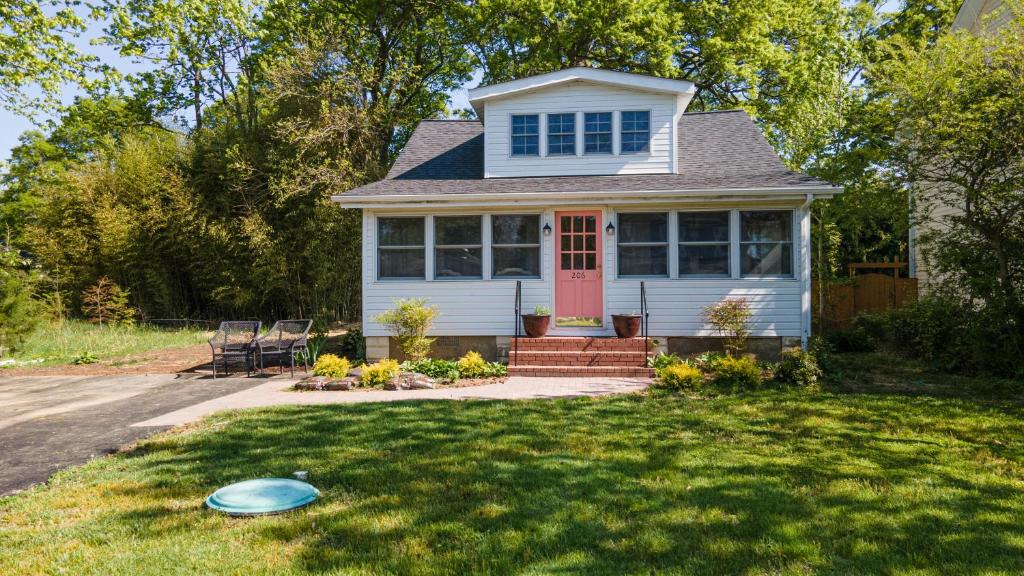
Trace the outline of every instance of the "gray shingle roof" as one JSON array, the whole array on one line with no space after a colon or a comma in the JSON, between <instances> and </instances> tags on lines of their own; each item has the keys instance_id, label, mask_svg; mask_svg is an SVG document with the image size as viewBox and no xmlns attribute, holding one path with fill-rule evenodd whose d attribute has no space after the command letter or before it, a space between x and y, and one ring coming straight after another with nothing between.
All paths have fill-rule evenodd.
<instances>
[{"instance_id":1,"label":"gray shingle roof","mask_svg":"<svg viewBox=\"0 0 1024 576\"><path fill-rule=\"evenodd\" d=\"M453 120L429 120L419 125L384 179L343 193L340 198L389 195L440 194L537 193L543 192L574 193L648 190L653 191L811 187L829 187L827 182L788 170L745 111L727 111L683 114L679 123L679 174L532 177L514 178L483 178L483 126L477 121Z\"/></svg>"}]
</instances>

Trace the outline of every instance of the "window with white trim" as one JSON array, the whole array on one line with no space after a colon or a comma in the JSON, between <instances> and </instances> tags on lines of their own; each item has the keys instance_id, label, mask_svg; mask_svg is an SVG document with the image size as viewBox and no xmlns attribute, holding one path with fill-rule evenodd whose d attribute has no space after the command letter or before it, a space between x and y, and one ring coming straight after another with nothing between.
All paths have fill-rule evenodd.
<instances>
[{"instance_id":1,"label":"window with white trim","mask_svg":"<svg viewBox=\"0 0 1024 576\"><path fill-rule=\"evenodd\" d=\"M575 155L575 113L560 113L547 115L548 123L548 130L547 134L548 146L547 154L550 156L563 155Z\"/></svg>"},{"instance_id":2,"label":"window with white trim","mask_svg":"<svg viewBox=\"0 0 1024 576\"><path fill-rule=\"evenodd\" d=\"M742 276L760 276L793 277L793 211L765 210L763 211L740 211L740 267Z\"/></svg>"},{"instance_id":3,"label":"window with white trim","mask_svg":"<svg viewBox=\"0 0 1024 576\"><path fill-rule=\"evenodd\" d=\"M425 279L425 219L421 217L385 217L377 219L378 245L378 279Z\"/></svg>"},{"instance_id":4,"label":"window with white trim","mask_svg":"<svg viewBox=\"0 0 1024 576\"><path fill-rule=\"evenodd\" d=\"M584 154L612 154L612 112L597 112L595 113L585 113L584 118Z\"/></svg>"},{"instance_id":5,"label":"window with white trim","mask_svg":"<svg viewBox=\"0 0 1024 576\"><path fill-rule=\"evenodd\" d=\"M649 152L650 136L650 111L622 111L621 116L621 126L620 130L621 140L621 153L625 154L645 152Z\"/></svg>"},{"instance_id":6,"label":"window with white trim","mask_svg":"<svg viewBox=\"0 0 1024 576\"><path fill-rule=\"evenodd\" d=\"M511 115L511 156L535 156L539 155L539 126L538 115Z\"/></svg>"},{"instance_id":7,"label":"window with white trim","mask_svg":"<svg viewBox=\"0 0 1024 576\"><path fill-rule=\"evenodd\" d=\"M730 211L705 212L678 212L678 273L680 277L695 276L715 276L728 277L730 273Z\"/></svg>"},{"instance_id":8,"label":"window with white trim","mask_svg":"<svg viewBox=\"0 0 1024 576\"><path fill-rule=\"evenodd\" d=\"M452 279L482 279L483 246L482 241L482 216L473 215L471 216L434 216L434 250L435 254L434 277L439 280Z\"/></svg>"},{"instance_id":9,"label":"window with white trim","mask_svg":"<svg viewBox=\"0 0 1024 576\"><path fill-rule=\"evenodd\" d=\"M618 277L668 277L668 213L621 213L617 215L618 227Z\"/></svg>"},{"instance_id":10,"label":"window with white trim","mask_svg":"<svg viewBox=\"0 0 1024 576\"><path fill-rule=\"evenodd\" d=\"M495 215L491 216L492 226L492 277L497 279L504 278L540 278L541 247L540 238L540 215Z\"/></svg>"}]
</instances>

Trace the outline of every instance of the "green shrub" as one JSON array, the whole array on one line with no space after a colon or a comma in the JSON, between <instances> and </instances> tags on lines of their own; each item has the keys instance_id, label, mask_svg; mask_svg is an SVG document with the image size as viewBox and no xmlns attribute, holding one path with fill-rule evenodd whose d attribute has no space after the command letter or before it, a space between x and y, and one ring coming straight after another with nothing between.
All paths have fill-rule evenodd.
<instances>
[{"instance_id":1,"label":"green shrub","mask_svg":"<svg viewBox=\"0 0 1024 576\"><path fill-rule=\"evenodd\" d=\"M365 339L363 333L359 330L350 330L341 336L339 345L341 354L348 358L352 358L356 361L364 361L366 356Z\"/></svg>"},{"instance_id":2,"label":"green shrub","mask_svg":"<svg viewBox=\"0 0 1024 576\"><path fill-rule=\"evenodd\" d=\"M864 328L860 327L855 324L849 328L838 330L832 330L825 332L822 337L834 351L842 353L849 352L867 352L874 351L877 347L877 342Z\"/></svg>"},{"instance_id":3,"label":"green shrub","mask_svg":"<svg viewBox=\"0 0 1024 576\"><path fill-rule=\"evenodd\" d=\"M534 310L534 314L540 316L548 316L551 314L551 310L548 306L537 305Z\"/></svg>"},{"instance_id":4,"label":"green shrub","mask_svg":"<svg viewBox=\"0 0 1024 576\"><path fill-rule=\"evenodd\" d=\"M464 378L481 378L502 377L507 375L507 367L499 363L488 362L477 352L471 351L458 360L457 367L460 375Z\"/></svg>"},{"instance_id":5,"label":"green shrub","mask_svg":"<svg viewBox=\"0 0 1024 576\"><path fill-rule=\"evenodd\" d=\"M37 325L39 318L39 305L33 297L39 276L31 270L29 261L20 257L17 251L0 244L0 358L21 345L24 339Z\"/></svg>"},{"instance_id":6,"label":"green shrub","mask_svg":"<svg viewBox=\"0 0 1024 576\"><path fill-rule=\"evenodd\" d=\"M319 356L313 366L313 374L319 376L331 378L342 378L346 376L351 368L351 364L347 358L342 357L332 354L324 354Z\"/></svg>"},{"instance_id":7,"label":"green shrub","mask_svg":"<svg viewBox=\"0 0 1024 576\"><path fill-rule=\"evenodd\" d=\"M659 387L671 390L680 390L698 388L703 382L703 373L697 368L685 363L676 363L664 367L656 371Z\"/></svg>"},{"instance_id":8,"label":"green shrub","mask_svg":"<svg viewBox=\"0 0 1024 576\"><path fill-rule=\"evenodd\" d=\"M98 362L98 357L89 351L86 351L79 354L79 355L72 359L72 364L77 365L84 365L93 364Z\"/></svg>"},{"instance_id":9,"label":"green shrub","mask_svg":"<svg viewBox=\"0 0 1024 576\"><path fill-rule=\"evenodd\" d=\"M397 361L392 359L383 359L375 363L364 366L360 378L360 384L364 386L382 386L399 375L399 365Z\"/></svg>"},{"instance_id":10,"label":"green shrub","mask_svg":"<svg viewBox=\"0 0 1024 576\"><path fill-rule=\"evenodd\" d=\"M754 359L750 357L739 357L725 356L718 359L714 364L713 383L719 386L743 389L751 389L758 388L762 382L761 370Z\"/></svg>"},{"instance_id":11,"label":"green shrub","mask_svg":"<svg viewBox=\"0 0 1024 576\"><path fill-rule=\"evenodd\" d=\"M417 361L406 361L400 367L405 371L419 373L435 379L453 382L459 380L460 374L457 363L455 361L440 359L426 359Z\"/></svg>"},{"instance_id":12,"label":"green shrub","mask_svg":"<svg viewBox=\"0 0 1024 576\"><path fill-rule=\"evenodd\" d=\"M718 362L728 356L726 354L719 352L705 352L692 359L692 364L704 372L711 373L715 372Z\"/></svg>"},{"instance_id":13,"label":"green shrub","mask_svg":"<svg viewBox=\"0 0 1024 576\"><path fill-rule=\"evenodd\" d=\"M816 385L821 375L821 370L814 355L796 347L784 350L781 354L780 361L775 371L774 380L780 383L805 387L810 387Z\"/></svg>"},{"instance_id":14,"label":"green shrub","mask_svg":"<svg viewBox=\"0 0 1024 576\"><path fill-rule=\"evenodd\" d=\"M655 369L656 371L674 365L683 363L683 360L677 354L671 353L668 354L664 353L660 353L648 359L648 366Z\"/></svg>"},{"instance_id":15,"label":"green shrub","mask_svg":"<svg viewBox=\"0 0 1024 576\"><path fill-rule=\"evenodd\" d=\"M747 340L750 334L750 320L752 313L749 303L744 298L727 298L704 309L703 319L721 335L725 337L725 349L729 355L739 354L745 349Z\"/></svg>"},{"instance_id":16,"label":"green shrub","mask_svg":"<svg viewBox=\"0 0 1024 576\"><path fill-rule=\"evenodd\" d=\"M427 336L434 320L438 314L436 308L426 305L426 299L396 299L394 308L375 317L374 321L386 326L395 337L404 354L411 360L422 360L427 356L434 339Z\"/></svg>"}]
</instances>

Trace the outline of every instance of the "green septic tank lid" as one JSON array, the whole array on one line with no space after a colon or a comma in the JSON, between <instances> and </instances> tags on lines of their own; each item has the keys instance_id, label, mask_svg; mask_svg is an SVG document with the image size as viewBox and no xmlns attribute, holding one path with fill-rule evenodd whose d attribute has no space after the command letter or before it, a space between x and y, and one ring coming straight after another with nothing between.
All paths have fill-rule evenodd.
<instances>
[{"instance_id":1,"label":"green septic tank lid","mask_svg":"<svg viewBox=\"0 0 1024 576\"><path fill-rule=\"evenodd\" d=\"M292 479L278 478L264 478L240 482L226 486L217 490L206 499L206 504L209 508L237 516L269 514L278 513L303 507L315 501L319 495L319 491L308 483Z\"/></svg>"}]
</instances>

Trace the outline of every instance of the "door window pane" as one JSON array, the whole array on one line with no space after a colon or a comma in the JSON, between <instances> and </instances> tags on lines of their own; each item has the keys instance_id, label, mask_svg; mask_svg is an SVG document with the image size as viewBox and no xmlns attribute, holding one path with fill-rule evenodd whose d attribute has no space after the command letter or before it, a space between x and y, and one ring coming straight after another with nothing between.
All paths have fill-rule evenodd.
<instances>
[{"instance_id":1,"label":"door window pane","mask_svg":"<svg viewBox=\"0 0 1024 576\"><path fill-rule=\"evenodd\" d=\"M492 225L492 278L540 278L540 215L495 215L491 217Z\"/></svg>"},{"instance_id":2,"label":"door window pane","mask_svg":"<svg viewBox=\"0 0 1024 576\"><path fill-rule=\"evenodd\" d=\"M562 114L548 114L548 155L575 155L575 113L564 113Z\"/></svg>"},{"instance_id":3,"label":"door window pane","mask_svg":"<svg viewBox=\"0 0 1024 576\"><path fill-rule=\"evenodd\" d=\"M793 276L793 268L792 211L750 211L740 213L740 257L741 273L745 276Z\"/></svg>"},{"instance_id":4,"label":"door window pane","mask_svg":"<svg viewBox=\"0 0 1024 576\"><path fill-rule=\"evenodd\" d=\"M618 273L620 277L638 276L643 277L668 277L668 215L664 213L624 213L618 215Z\"/></svg>"},{"instance_id":5,"label":"door window pane","mask_svg":"<svg viewBox=\"0 0 1024 576\"><path fill-rule=\"evenodd\" d=\"M423 279L425 275L424 233L425 227L423 218L392 217L394 218L377 218L378 242L378 278L383 279L415 278Z\"/></svg>"},{"instance_id":6,"label":"door window pane","mask_svg":"<svg viewBox=\"0 0 1024 576\"><path fill-rule=\"evenodd\" d=\"M678 250L679 276L730 276L730 215L728 211L719 212L683 212L678 214L678 231L679 243Z\"/></svg>"},{"instance_id":7,"label":"door window pane","mask_svg":"<svg viewBox=\"0 0 1024 576\"><path fill-rule=\"evenodd\" d=\"M482 217L477 215L471 216L438 216L434 218L435 267L434 274L435 279L482 279L482 235L481 231Z\"/></svg>"},{"instance_id":8,"label":"door window pane","mask_svg":"<svg viewBox=\"0 0 1024 576\"><path fill-rule=\"evenodd\" d=\"M535 156L539 155L539 124L537 115L513 115L511 118L511 152L512 156Z\"/></svg>"}]
</instances>

